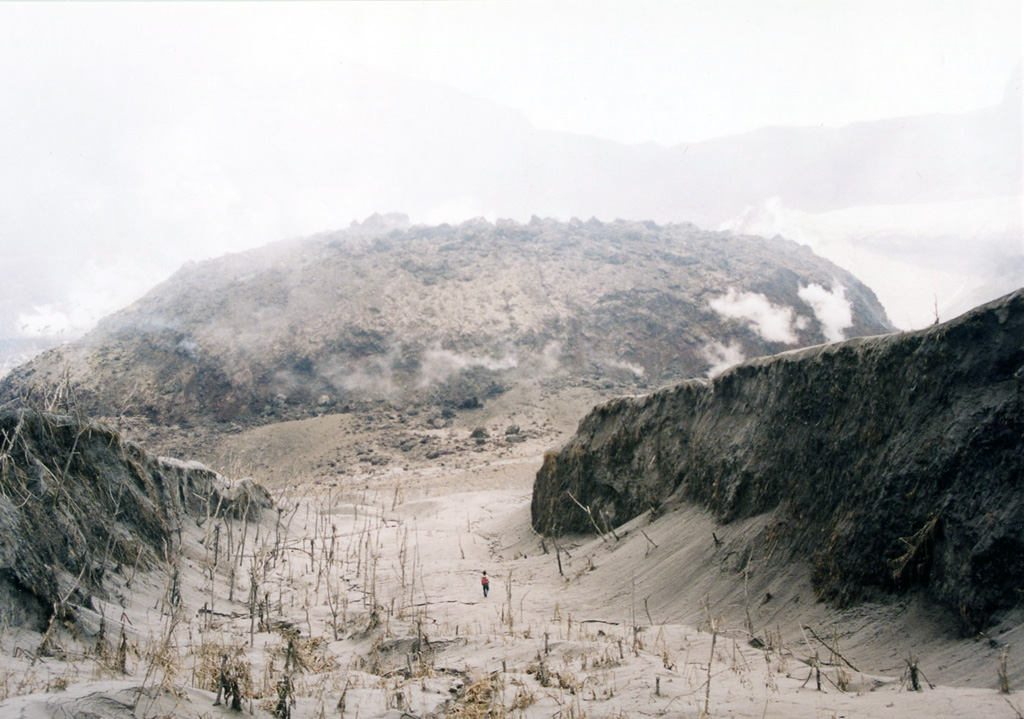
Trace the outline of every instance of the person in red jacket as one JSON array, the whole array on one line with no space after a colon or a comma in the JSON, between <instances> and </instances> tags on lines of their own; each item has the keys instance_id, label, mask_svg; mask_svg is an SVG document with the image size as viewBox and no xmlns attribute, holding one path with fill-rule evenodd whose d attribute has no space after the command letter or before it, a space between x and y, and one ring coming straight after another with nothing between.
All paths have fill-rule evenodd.
<instances>
[{"instance_id":1,"label":"person in red jacket","mask_svg":"<svg viewBox=\"0 0 1024 719\"><path fill-rule=\"evenodd\" d=\"M489 588L489 580L486 571L483 571L483 575L481 579L482 588L483 592L483 596L486 598L488 596Z\"/></svg>"}]
</instances>

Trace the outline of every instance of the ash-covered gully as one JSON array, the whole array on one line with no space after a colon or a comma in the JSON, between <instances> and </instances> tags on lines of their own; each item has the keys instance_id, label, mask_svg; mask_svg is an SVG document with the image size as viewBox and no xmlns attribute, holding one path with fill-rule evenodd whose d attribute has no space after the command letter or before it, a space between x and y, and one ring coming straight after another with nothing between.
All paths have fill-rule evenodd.
<instances>
[{"instance_id":1,"label":"ash-covered gully","mask_svg":"<svg viewBox=\"0 0 1024 719\"><path fill-rule=\"evenodd\" d=\"M546 456L535 482L531 517L536 530L550 534L594 531L594 524L615 526L651 509L655 514L671 502L691 502L709 509L721 523L773 512L769 530L788 550L780 561L810 561L818 596L841 605L920 590L958 615L969 632L985 626L998 610L1017 604L1024 587L1024 289L947 322L921 331L857 339L789 352L741 364L712 381L692 379L644 396L620 398L593 409L566 446Z\"/></svg>"},{"instance_id":2,"label":"ash-covered gully","mask_svg":"<svg viewBox=\"0 0 1024 719\"><path fill-rule=\"evenodd\" d=\"M26 410L0 410L0 611L10 626L25 626L42 631L52 619L74 619L79 607L90 608L93 596L107 598L104 577L111 572L124 574L173 564L180 549L182 524L200 522L212 516L258 519L262 510L273 506L268 492L252 481L232 483L201 464L158 457L127 441L110 427L73 417Z\"/></svg>"}]
</instances>

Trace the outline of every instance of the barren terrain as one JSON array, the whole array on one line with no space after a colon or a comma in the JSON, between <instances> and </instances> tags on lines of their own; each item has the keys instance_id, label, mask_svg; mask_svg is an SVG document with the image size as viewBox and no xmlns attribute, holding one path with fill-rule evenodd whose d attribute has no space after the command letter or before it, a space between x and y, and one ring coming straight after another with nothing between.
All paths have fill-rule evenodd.
<instances>
[{"instance_id":1,"label":"barren terrain","mask_svg":"<svg viewBox=\"0 0 1024 719\"><path fill-rule=\"evenodd\" d=\"M609 534L543 540L529 528L529 496L542 454L574 428L568 409L561 421L536 417L523 405L511 413L497 407L437 429L416 430L452 454L425 460L390 447L391 461L330 467L332 452L385 451L379 427L358 427L350 416L323 417L230 435L217 450L254 469L263 468L281 509L256 522L213 519L186 523L181 566L145 573L124 568L109 578L109 598L82 612L76 627L52 626L45 636L22 629L3 632L0 717L217 717L239 715L215 701L218 676L236 680L243 715L310 717L420 716L599 717L850 717L1019 716L1020 699L998 691L1001 659L1011 690L1023 681L1020 662L985 638L959 639L916 602L838 611L816 603L802 568L775 578L770 594L749 595L739 558L722 555L718 546L756 528L740 521L722 528L697 509L676 506L657 519L641 517ZM1017 645L1017 622L1008 617L997 646ZM511 442L504 431L516 422L525 440ZM481 596L480 572L492 577L490 597ZM488 430L481 443L469 435L479 426Z\"/></svg>"}]
</instances>

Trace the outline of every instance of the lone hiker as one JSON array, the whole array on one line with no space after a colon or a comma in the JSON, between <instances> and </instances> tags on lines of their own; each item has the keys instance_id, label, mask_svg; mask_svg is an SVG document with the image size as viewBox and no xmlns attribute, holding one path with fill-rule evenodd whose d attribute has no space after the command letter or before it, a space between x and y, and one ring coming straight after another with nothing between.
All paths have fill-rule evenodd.
<instances>
[{"instance_id":1,"label":"lone hiker","mask_svg":"<svg viewBox=\"0 0 1024 719\"><path fill-rule=\"evenodd\" d=\"M483 571L483 575L481 579L482 588L483 592L483 596L486 598L488 596L489 588L489 580L486 571Z\"/></svg>"}]
</instances>

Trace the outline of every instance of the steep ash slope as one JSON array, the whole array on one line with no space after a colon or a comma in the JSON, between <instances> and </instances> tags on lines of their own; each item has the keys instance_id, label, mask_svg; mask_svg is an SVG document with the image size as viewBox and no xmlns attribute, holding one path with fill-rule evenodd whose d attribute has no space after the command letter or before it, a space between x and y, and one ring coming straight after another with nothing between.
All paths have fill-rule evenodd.
<instances>
[{"instance_id":1,"label":"steep ash slope","mask_svg":"<svg viewBox=\"0 0 1024 719\"><path fill-rule=\"evenodd\" d=\"M722 524L771 512L772 517L750 548L789 547L792 557L811 557L814 584L820 596L843 604L883 592L921 589L959 614L968 627L984 626L996 611L1017 603L1024 588L1024 289L951 321L920 332L857 339L790 352L741 364L712 381L691 380L646 396L618 399L597 408L581 422L577 435L562 449L547 456L535 482L531 521L542 532L592 531L592 522L572 498L591 508L596 520L614 526L672 499L696 503L711 510Z\"/></svg>"},{"instance_id":2,"label":"steep ash slope","mask_svg":"<svg viewBox=\"0 0 1024 719\"><path fill-rule=\"evenodd\" d=\"M231 487L218 475L201 465L154 457L105 426L68 417L28 411L0 412L0 611L10 625L43 629L51 618L73 619L76 606L90 607L92 595L107 598L103 575L112 571L126 574L173 562L180 540L179 528L189 517L201 520L213 515L234 516L246 513L254 520L271 501L263 488L247 481Z\"/></svg>"},{"instance_id":3,"label":"steep ash slope","mask_svg":"<svg viewBox=\"0 0 1024 719\"><path fill-rule=\"evenodd\" d=\"M629 389L703 374L727 357L755 356L819 342L836 329L823 326L821 308L806 296L808 288L848 310L847 337L892 329L873 293L849 274L793 242L702 231L693 226L627 222L471 221L455 227L409 227L401 216L376 217L351 229L187 266L134 305L108 318L82 342L46 353L8 376L0 387L0 399L40 397L69 384L80 407L102 416L138 414L162 425L225 421L248 423L293 419L376 399L457 409L473 407L523 381L596 382Z\"/></svg>"}]
</instances>

